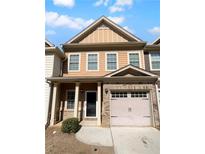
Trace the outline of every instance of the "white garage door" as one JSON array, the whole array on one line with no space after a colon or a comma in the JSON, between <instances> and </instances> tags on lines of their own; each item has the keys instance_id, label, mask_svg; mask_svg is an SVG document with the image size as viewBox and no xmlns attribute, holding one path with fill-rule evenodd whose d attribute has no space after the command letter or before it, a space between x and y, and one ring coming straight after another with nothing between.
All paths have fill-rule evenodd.
<instances>
[{"instance_id":1,"label":"white garage door","mask_svg":"<svg viewBox=\"0 0 205 154\"><path fill-rule=\"evenodd\" d=\"M111 95L111 124L112 126L116 125L135 126L151 126L151 113L150 104L149 93L147 92L112 92Z\"/></svg>"}]
</instances>

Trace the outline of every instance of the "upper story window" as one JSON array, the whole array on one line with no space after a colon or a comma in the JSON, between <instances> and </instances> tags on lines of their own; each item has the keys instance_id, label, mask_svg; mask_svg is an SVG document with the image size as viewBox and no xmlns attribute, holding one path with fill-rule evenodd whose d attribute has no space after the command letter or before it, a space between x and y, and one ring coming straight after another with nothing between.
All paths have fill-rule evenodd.
<instances>
[{"instance_id":1,"label":"upper story window","mask_svg":"<svg viewBox=\"0 0 205 154\"><path fill-rule=\"evenodd\" d=\"M79 71L80 69L79 62L80 64L80 54L70 54L69 59L69 70L72 71Z\"/></svg>"},{"instance_id":2,"label":"upper story window","mask_svg":"<svg viewBox=\"0 0 205 154\"><path fill-rule=\"evenodd\" d=\"M150 64L151 70L159 70L160 68L160 53L150 53Z\"/></svg>"},{"instance_id":3,"label":"upper story window","mask_svg":"<svg viewBox=\"0 0 205 154\"><path fill-rule=\"evenodd\" d=\"M98 62L99 64L98 60L99 62L98 53L88 53L87 56L87 70L90 71L95 70L93 71L98 70Z\"/></svg>"},{"instance_id":4,"label":"upper story window","mask_svg":"<svg viewBox=\"0 0 205 154\"><path fill-rule=\"evenodd\" d=\"M107 53L107 58L106 59L107 63L106 68L108 71L112 70L116 70L117 68L117 53Z\"/></svg>"},{"instance_id":5,"label":"upper story window","mask_svg":"<svg viewBox=\"0 0 205 154\"><path fill-rule=\"evenodd\" d=\"M129 64L131 64L135 66L140 67L139 58L139 53L135 52L129 52L128 55L129 53L128 59L129 57Z\"/></svg>"}]
</instances>

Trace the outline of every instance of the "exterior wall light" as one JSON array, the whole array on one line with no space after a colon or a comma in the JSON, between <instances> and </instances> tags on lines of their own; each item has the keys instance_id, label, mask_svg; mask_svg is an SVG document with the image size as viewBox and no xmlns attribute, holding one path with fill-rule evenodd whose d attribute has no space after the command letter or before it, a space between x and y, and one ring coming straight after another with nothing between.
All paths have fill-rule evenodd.
<instances>
[{"instance_id":1,"label":"exterior wall light","mask_svg":"<svg viewBox=\"0 0 205 154\"><path fill-rule=\"evenodd\" d=\"M105 91L106 95L108 93L108 89L106 87Z\"/></svg>"}]
</instances>

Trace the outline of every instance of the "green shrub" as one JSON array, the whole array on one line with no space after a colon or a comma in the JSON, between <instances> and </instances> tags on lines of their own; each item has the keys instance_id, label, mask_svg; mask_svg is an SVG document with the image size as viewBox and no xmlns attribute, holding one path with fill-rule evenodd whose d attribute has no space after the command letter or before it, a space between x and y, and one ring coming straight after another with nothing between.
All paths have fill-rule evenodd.
<instances>
[{"instance_id":1,"label":"green shrub","mask_svg":"<svg viewBox=\"0 0 205 154\"><path fill-rule=\"evenodd\" d=\"M79 122L77 118L70 118L65 120L64 120L61 127L61 131L64 133L75 133L79 130L81 126L80 127Z\"/></svg>"}]
</instances>

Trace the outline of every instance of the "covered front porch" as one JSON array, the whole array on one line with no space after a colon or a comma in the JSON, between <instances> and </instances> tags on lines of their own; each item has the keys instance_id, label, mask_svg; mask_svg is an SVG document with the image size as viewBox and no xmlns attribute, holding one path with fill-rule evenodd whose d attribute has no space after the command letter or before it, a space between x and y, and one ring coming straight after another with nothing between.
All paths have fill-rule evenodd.
<instances>
[{"instance_id":1,"label":"covered front porch","mask_svg":"<svg viewBox=\"0 0 205 154\"><path fill-rule=\"evenodd\" d=\"M111 97L114 95L114 92L123 92L130 95L125 100L126 102L130 101L135 100L130 94L134 92L144 92L149 101L144 102L144 104L148 104L146 109L151 111L149 116L151 121L149 124L157 128L159 127L158 105L157 101L156 92L156 83L158 79L158 76L146 71L135 67L130 65L108 74L104 76L96 77L91 76L85 77L52 77L47 79L53 86L51 96L52 94L52 105L51 114L50 125L53 125L64 120L68 118L76 117L81 121L81 125L94 126L111 127L111 117L116 117L109 114L113 111L110 105L112 101ZM138 112L142 111L137 108L133 114L132 113L131 120ZM128 112L129 110L123 108L123 114ZM139 115L142 117L146 117L149 115ZM128 123L123 123L124 126ZM137 104L136 102L131 104ZM118 116L119 118L122 114Z\"/></svg>"},{"instance_id":2,"label":"covered front porch","mask_svg":"<svg viewBox=\"0 0 205 154\"><path fill-rule=\"evenodd\" d=\"M56 82L53 86L53 96L51 114L50 125L53 125L64 120L68 118L76 117L77 118L81 121L81 125L100 126L101 126L101 109L102 103L101 105L102 89L102 83L100 82L69 82L69 80L65 80L67 81L60 81Z\"/></svg>"}]
</instances>

